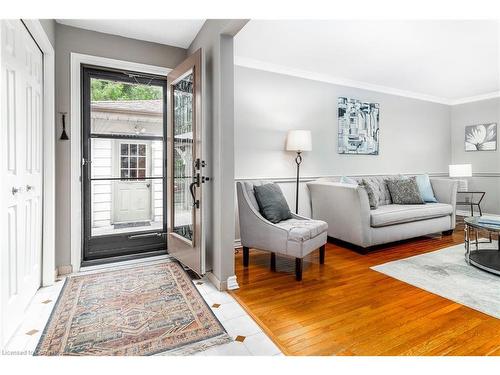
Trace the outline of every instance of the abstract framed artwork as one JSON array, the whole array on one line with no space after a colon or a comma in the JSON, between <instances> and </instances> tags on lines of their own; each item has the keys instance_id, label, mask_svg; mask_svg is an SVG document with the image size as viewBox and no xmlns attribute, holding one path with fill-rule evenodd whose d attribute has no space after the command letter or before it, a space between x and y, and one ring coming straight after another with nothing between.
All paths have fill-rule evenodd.
<instances>
[{"instance_id":1,"label":"abstract framed artwork","mask_svg":"<svg viewBox=\"0 0 500 375\"><path fill-rule=\"evenodd\" d=\"M486 123L488 124L471 125L465 127L465 151L493 151L497 150L497 123Z\"/></svg>"},{"instance_id":2,"label":"abstract framed artwork","mask_svg":"<svg viewBox=\"0 0 500 375\"><path fill-rule=\"evenodd\" d=\"M338 97L338 154L345 154L374 155L379 155L379 103L372 103L362 102L356 99L342 97Z\"/></svg>"}]
</instances>

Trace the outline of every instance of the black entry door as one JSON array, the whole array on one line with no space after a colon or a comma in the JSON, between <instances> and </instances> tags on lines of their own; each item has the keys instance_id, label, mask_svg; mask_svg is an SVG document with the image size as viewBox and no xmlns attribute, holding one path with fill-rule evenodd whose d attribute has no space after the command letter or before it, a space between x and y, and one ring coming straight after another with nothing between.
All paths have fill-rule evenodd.
<instances>
[{"instance_id":1,"label":"black entry door","mask_svg":"<svg viewBox=\"0 0 500 375\"><path fill-rule=\"evenodd\" d=\"M108 70L96 67L82 66L82 100L83 132L82 156L83 228L84 233L82 266L112 261L163 254L167 252L166 168L166 126L167 80L161 77L147 76L140 73Z\"/></svg>"}]
</instances>

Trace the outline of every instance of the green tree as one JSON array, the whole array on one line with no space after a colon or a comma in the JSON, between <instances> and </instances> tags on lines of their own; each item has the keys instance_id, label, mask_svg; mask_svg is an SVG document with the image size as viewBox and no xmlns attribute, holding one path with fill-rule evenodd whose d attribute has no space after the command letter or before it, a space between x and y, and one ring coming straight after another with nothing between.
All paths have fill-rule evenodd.
<instances>
[{"instance_id":1,"label":"green tree","mask_svg":"<svg viewBox=\"0 0 500 375\"><path fill-rule=\"evenodd\" d=\"M91 101L107 101L130 100L156 100L162 98L162 88L157 86L151 86L140 84L130 84L98 79L91 79Z\"/></svg>"}]
</instances>

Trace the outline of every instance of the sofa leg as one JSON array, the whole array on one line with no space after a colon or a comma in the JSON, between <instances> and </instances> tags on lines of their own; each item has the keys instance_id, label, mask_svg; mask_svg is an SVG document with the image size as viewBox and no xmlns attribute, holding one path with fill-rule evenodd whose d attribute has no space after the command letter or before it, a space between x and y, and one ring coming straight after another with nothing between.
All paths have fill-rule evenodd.
<instances>
[{"instance_id":1,"label":"sofa leg","mask_svg":"<svg viewBox=\"0 0 500 375\"><path fill-rule=\"evenodd\" d=\"M244 246L243 249L243 265L244 267L248 267L249 265L249 248Z\"/></svg>"},{"instance_id":2,"label":"sofa leg","mask_svg":"<svg viewBox=\"0 0 500 375\"><path fill-rule=\"evenodd\" d=\"M276 254L272 252L271 255L271 261L270 266L272 272L276 271Z\"/></svg>"},{"instance_id":3,"label":"sofa leg","mask_svg":"<svg viewBox=\"0 0 500 375\"><path fill-rule=\"evenodd\" d=\"M319 259L320 263L320 264L324 264L325 260L325 245L321 246L319 250L320 260Z\"/></svg>"},{"instance_id":4,"label":"sofa leg","mask_svg":"<svg viewBox=\"0 0 500 375\"><path fill-rule=\"evenodd\" d=\"M303 262L301 258L296 258L295 261L295 272L297 282L302 280L302 264Z\"/></svg>"},{"instance_id":5,"label":"sofa leg","mask_svg":"<svg viewBox=\"0 0 500 375\"><path fill-rule=\"evenodd\" d=\"M449 236L453 234L453 229L449 230L447 230L442 232L443 235L445 236Z\"/></svg>"}]
</instances>

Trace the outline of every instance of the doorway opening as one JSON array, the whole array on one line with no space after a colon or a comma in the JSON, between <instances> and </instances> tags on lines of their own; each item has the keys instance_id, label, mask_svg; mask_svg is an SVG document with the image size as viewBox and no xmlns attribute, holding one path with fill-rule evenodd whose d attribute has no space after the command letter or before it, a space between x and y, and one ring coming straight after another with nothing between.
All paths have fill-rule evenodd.
<instances>
[{"instance_id":1,"label":"doorway opening","mask_svg":"<svg viewBox=\"0 0 500 375\"><path fill-rule=\"evenodd\" d=\"M167 250L166 178L167 132L167 78L126 71L118 71L91 66L82 66L82 138L83 248L82 265L93 265L113 261L165 254Z\"/></svg>"}]
</instances>

